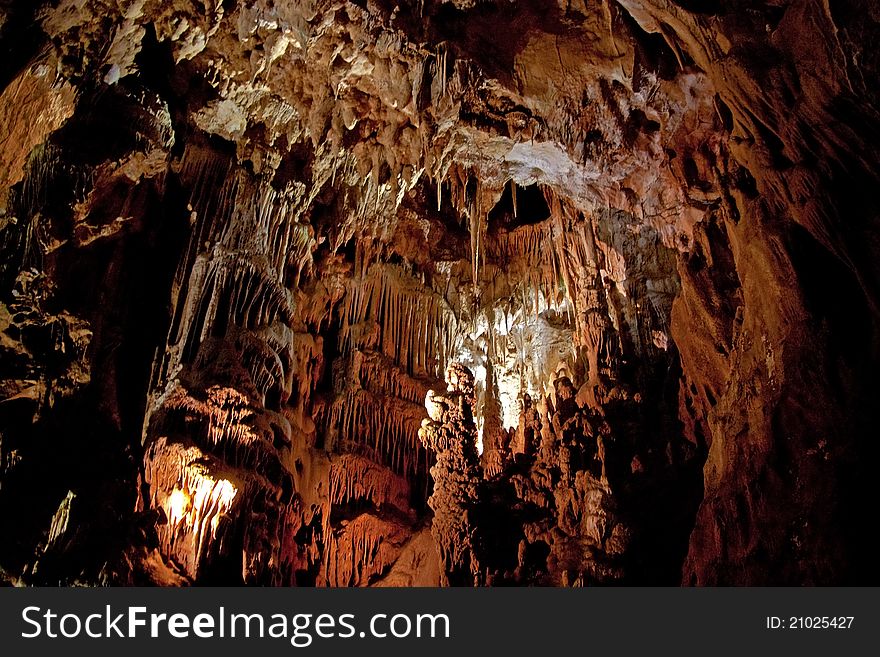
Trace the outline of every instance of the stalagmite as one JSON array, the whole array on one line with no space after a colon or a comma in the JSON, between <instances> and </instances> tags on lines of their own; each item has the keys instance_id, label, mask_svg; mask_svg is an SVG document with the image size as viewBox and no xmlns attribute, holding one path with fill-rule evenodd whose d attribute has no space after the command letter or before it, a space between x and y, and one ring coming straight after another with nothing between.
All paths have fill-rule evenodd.
<instances>
[{"instance_id":1,"label":"stalagmite","mask_svg":"<svg viewBox=\"0 0 880 657\"><path fill-rule=\"evenodd\" d=\"M428 503L434 512L432 533L439 547L442 568L441 581L446 585L478 585L483 582L484 575L480 566L480 538L477 531L481 509L480 503L482 474L476 449L476 429L472 417L472 408L475 400L473 374L455 362L447 371L447 392L433 394L431 403L439 408L440 421L425 419L417 435L425 447L436 454L436 464L430 469L436 485Z\"/></svg>"}]
</instances>

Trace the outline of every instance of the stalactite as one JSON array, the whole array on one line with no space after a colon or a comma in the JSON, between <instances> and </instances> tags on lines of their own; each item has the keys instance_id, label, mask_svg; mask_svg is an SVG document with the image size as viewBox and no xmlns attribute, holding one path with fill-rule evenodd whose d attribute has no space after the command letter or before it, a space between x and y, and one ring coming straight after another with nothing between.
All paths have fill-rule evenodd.
<instances>
[{"instance_id":1,"label":"stalactite","mask_svg":"<svg viewBox=\"0 0 880 657\"><path fill-rule=\"evenodd\" d=\"M400 399L381 397L362 389L350 389L333 404L328 417L328 427L338 429L342 441L337 451L349 451L366 455L404 475L417 473L421 460L421 446L418 441L417 434L423 413L422 406Z\"/></svg>"},{"instance_id":2,"label":"stalactite","mask_svg":"<svg viewBox=\"0 0 880 657\"><path fill-rule=\"evenodd\" d=\"M296 323L293 298L289 291L282 287L274 276L252 260L235 252L206 259L202 255L193 267L189 280L179 291L182 299L176 309L171 331L173 345L182 342L183 350L181 356L182 362L191 362L199 346L211 335L224 335L230 325L248 329L258 329L272 324L277 320L288 326Z\"/></svg>"},{"instance_id":3,"label":"stalactite","mask_svg":"<svg viewBox=\"0 0 880 657\"><path fill-rule=\"evenodd\" d=\"M375 264L370 268L365 278L350 281L342 312L340 343L342 351L371 347L372 335L365 325L373 324L380 327L376 343L380 350L409 374L427 373L438 376L454 352L457 321L447 304L437 294L425 289L422 285L395 266ZM417 318L424 318L425 326L422 330ZM424 329L424 338L420 340L417 333Z\"/></svg>"},{"instance_id":4,"label":"stalactite","mask_svg":"<svg viewBox=\"0 0 880 657\"><path fill-rule=\"evenodd\" d=\"M517 185L515 181L511 179L510 182L511 195L513 214L514 219L518 219L517 194Z\"/></svg>"},{"instance_id":5,"label":"stalactite","mask_svg":"<svg viewBox=\"0 0 880 657\"><path fill-rule=\"evenodd\" d=\"M448 79L447 73L448 67L448 51L446 43L438 44L438 51L434 58L435 62L435 79L439 80L439 100L445 99L447 95Z\"/></svg>"},{"instance_id":6,"label":"stalactite","mask_svg":"<svg viewBox=\"0 0 880 657\"><path fill-rule=\"evenodd\" d=\"M207 241L217 234L217 227L225 224L231 211L231 201L237 189L237 178L231 173L233 164L230 159L220 156L212 150L187 144L177 168L180 182L190 190L189 206L194 224L186 255L180 262L176 278L179 282L185 278L197 255Z\"/></svg>"},{"instance_id":7,"label":"stalactite","mask_svg":"<svg viewBox=\"0 0 880 657\"><path fill-rule=\"evenodd\" d=\"M522 307L535 315L540 311L539 301L543 298L547 308L563 306L576 325L576 345L586 347L588 352L602 351L608 355L615 351L614 342L618 339L607 319L608 311L605 288L599 272L602 268L602 254L597 250L592 219L585 218L572 204L548 188L543 191L551 216L546 221L519 227L511 231L499 230L488 244L488 257L504 266L508 277L522 281L520 292Z\"/></svg>"},{"instance_id":8,"label":"stalactite","mask_svg":"<svg viewBox=\"0 0 880 657\"><path fill-rule=\"evenodd\" d=\"M284 285L297 286L304 271L311 272L313 267L312 254L315 248L314 232L309 225L297 223L303 202L302 191L295 186L279 191L267 184L247 180L244 174L230 175L232 162L211 150L187 145L178 167L180 180L191 190L190 201L194 225L186 256L181 261L176 279L178 293L171 333L173 345L183 340L182 361L187 362L193 358L198 347L208 335L225 332L230 324L245 328L258 328L272 323L277 319L288 325L294 324L293 298ZM159 381L174 363L168 360L155 375ZM292 280L288 280L288 271L292 271Z\"/></svg>"},{"instance_id":9,"label":"stalactite","mask_svg":"<svg viewBox=\"0 0 880 657\"><path fill-rule=\"evenodd\" d=\"M197 578L202 565L219 542L218 533L222 519L233 514L233 506L239 492L235 483L227 479L217 477L205 464L203 454L196 447L185 447L161 438L150 445L146 460L145 480L150 486L150 503L155 508L163 510L168 523L160 526L159 537L164 552L174 558L192 578Z\"/></svg>"},{"instance_id":10,"label":"stalactite","mask_svg":"<svg viewBox=\"0 0 880 657\"><path fill-rule=\"evenodd\" d=\"M367 459L355 454L344 454L334 458L331 464L329 476L329 498L332 505L346 505L365 500L380 509L385 505L389 505L406 514L410 512L409 503L410 486L406 479L395 474Z\"/></svg>"},{"instance_id":11,"label":"stalactite","mask_svg":"<svg viewBox=\"0 0 880 657\"><path fill-rule=\"evenodd\" d=\"M167 398L167 409L187 412L205 420L206 436L214 447L227 441L249 445L258 439L243 421L253 415L249 402L243 395L234 389L217 386L213 386L206 391L204 399L198 399L179 388Z\"/></svg>"},{"instance_id":12,"label":"stalactite","mask_svg":"<svg viewBox=\"0 0 880 657\"><path fill-rule=\"evenodd\" d=\"M291 392L291 379L293 374L301 374L309 386L313 378L308 366L313 354L311 349L303 356L301 348L302 344L286 325L275 325L274 330L266 328L258 331L240 333L235 340L240 347L241 362L248 371L256 390L261 394L264 406L267 398L273 391L277 392L279 402L286 401Z\"/></svg>"},{"instance_id":13,"label":"stalactite","mask_svg":"<svg viewBox=\"0 0 880 657\"><path fill-rule=\"evenodd\" d=\"M319 584L329 586L365 586L377 575L383 573L399 553L403 538L400 526L392 522L370 514L362 514L344 526L341 530L331 533L326 550L326 556Z\"/></svg>"}]
</instances>

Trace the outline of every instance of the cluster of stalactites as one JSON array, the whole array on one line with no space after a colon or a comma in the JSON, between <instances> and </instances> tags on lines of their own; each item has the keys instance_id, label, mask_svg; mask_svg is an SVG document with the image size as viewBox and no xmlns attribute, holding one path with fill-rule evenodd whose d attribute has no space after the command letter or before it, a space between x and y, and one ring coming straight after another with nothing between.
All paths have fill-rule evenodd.
<instances>
[{"instance_id":1,"label":"cluster of stalactites","mask_svg":"<svg viewBox=\"0 0 880 657\"><path fill-rule=\"evenodd\" d=\"M451 359L456 344L457 320L442 297L420 286L409 276L392 265L373 264L364 276L350 281L342 312L340 344L344 353L354 348L365 350L374 349L386 355L409 374L427 374L439 377L446 363Z\"/></svg>"},{"instance_id":2,"label":"cluster of stalactites","mask_svg":"<svg viewBox=\"0 0 880 657\"><path fill-rule=\"evenodd\" d=\"M253 415L253 411L246 397L235 389L219 386L213 386L205 392L204 399L197 399L182 388L175 390L166 400L165 408L169 411L179 411L199 419L199 426L205 430L206 447L221 449L231 446L240 446L246 449L252 446L260 438L254 433L249 421Z\"/></svg>"},{"instance_id":3,"label":"cluster of stalactites","mask_svg":"<svg viewBox=\"0 0 880 657\"><path fill-rule=\"evenodd\" d=\"M471 265L471 284L474 295L477 299L482 293L482 271L487 262L488 214L499 195L495 189L483 185L481 176L472 174L468 169L457 164L453 163L446 167L444 172L439 174L435 181L437 197L437 212L442 210L444 187L448 189L447 196L451 205L456 212L466 223L470 237L469 254Z\"/></svg>"},{"instance_id":4,"label":"cluster of stalactites","mask_svg":"<svg viewBox=\"0 0 880 657\"><path fill-rule=\"evenodd\" d=\"M420 406L399 398L379 396L361 388L353 387L345 391L331 407L327 425L328 437L325 447L331 451L359 453L370 457L404 475L413 475L426 467L427 455L415 437L423 414Z\"/></svg>"},{"instance_id":5,"label":"cluster of stalactites","mask_svg":"<svg viewBox=\"0 0 880 657\"><path fill-rule=\"evenodd\" d=\"M328 495L322 513L325 523L323 533L325 538L317 584L329 586L365 586L386 571L398 556L401 546L410 535L409 524L416 518L409 505L410 485L407 479L380 465L373 459L350 453L332 457L328 477ZM335 513L343 518L331 524L329 520ZM405 517L409 522L400 522ZM355 512L355 518L348 519Z\"/></svg>"},{"instance_id":6,"label":"cluster of stalactites","mask_svg":"<svg viewBox=\"0 0 880 657\"><path fill-rule=\"evenodd\" d=\"M585 355L591 379L597 379L600 372L610 375L615 370L620 338L609 313L608 289L612 282L603 278L604 264L603 250L598 248L593 219L585 216L568 201L546 188L544 192L551 216L540 223L521 226L511 231L499 230L487 244L489 260L497 265L507 279L519 282L518 290L524 315L532 313L536 316L543 310L554 308L567 314L574 324L574 345ZM515 285L507 284L505 289L516 289ZM539 306L542 299L547 307ZM503 349L505 345L495 345Z\"/></svg>"},{"instance_id":7,"label":"cluster of stalactites","mask_svg":"<svg viewBox=\"0 0 880 657\"><path fill-rule=\"evenodd\" d=\"M368 585L377 576L382 574L393 562L400 550L393 544L402 540L400 524L369 514L362 514L350 522L344 523L339 530L330 533L318 585L337 587L362 586Z\"/></svg>"},{"instance_id":8,"label":"cluster of stalactites","mask_svg":"<svg viewBox=\"0 0 880 657\"><path fill-rule=\"evenodd\" d=\"M146 455L144 476L150 492L150 503L153 508L161 511L166 520L156 525L160 547L164 556L179 565L190 578L197 579L204 564L222 551L222 541L229 524L221 527L221 523L230 523L237 512L233 507L240 488L228 479L217 476L205 462L202 452L197 447L187 447L161 438L150 445Z\"/></svg>"},{"instance_id":9,"label":"cluster of stalactites","mask_svg":"<svg viewBox=\"0 0 880 657\"><path fill-rule=\"evenodd\" d=\"M379 509L388 506L392 507L403 513L409 513L409 502L410 486L406 479L378 465L374 462L355 454L343 454L333 459L330 466L329 483L329 500L332 505L346 505L367 502Z\"/></svg>"},{"instance_id":10,"label":"cluster of stalactites","mask_svg":"<svg viewBox=\"0 0 880 657\"><path fill-rule=\"evenodd\" d=\"M281 282L293 270L291 287L298 283L303 272L311 272L313 265L312 255L316 245L313 228L299 221L305 205L305 186L301 183L292 183L280 191L264 180L238 170L231 159L220 156L216 151L188 145L177 168L181 184L190 191L189 204L193 229L186 256L180 263L179 276L190 269L196 254L206 250L216 250L218 246L227 251L259 259L269 275Z\"/></svg>"},{"instance_id":11,"label":"cluster of stalactites","mask_svg":"<svg viewBox=\"0 0 880 657\"><path fill-rule=\"evenodd\" d=\"M294 495L292 478L282 465L279 455L270 440L269 429L252 402L234 388L214 386L197 396L179 386L167 395L161 408L152 419L144 459L144 476L149 492L147 501L153 509L161 511L167 521L157 523L161 553L168 559L178 564L191 579L198 580L205 566L228 558L234 549L241 552L242 582L258 584L289 584L294 570L291 564L296 555L295 535L301 523L298 497ZM236 545L233 536L244 536L244 542Z\"/></svg>"},{"instance_id":12,"label":"cluster of stalactites","mask_svg":"<svg viewBox=\"0 0 880 657\"><path fill-rule=\"evenodd\" d=\"M358 350L353 353L353 370L357 379L362 387L374 393L397 398L416 404L421 405L426 393L430 386L429 379L412 377L387 357L375 352L363 352Z\"/></svg>"},{"instance_id":13,"label":"cluster of stalactites","mask_svg":"<svg viewBox=\"0 0 880 657\"><path fill-rule=\"evenodd\" d=\"M597 250L592 219L586 216L566 200L547 188L543 191L550 211L550 218L539 223L527 224L510 231L501 229L487 245L489 259L504 265L512 265L522 270L525 286L534 292L526 297L529 301L544 298L548 303L560 307L566 300L571 307L577 309L577 288L586 280L594 278L601 267Z\"/></svg>"},{"instance_id":14,"label":"cluster of stalactites","mask_svg":"<svg viewBox=\"0 0 880 657\"><path fill-rule=\"evenodd\" d=\"M275 389L277 398L289 395L291 363L294 357L290 349L292 327L302 323L291 290L299 285L303 275L312 272L315 240L311 227L298 221L301 210L302 190L293 187L280 191L243 173L233 174L233 163L208 150L188 146L179 166L180 182L189 189L192 229L190 241L179 267L175 283L176 297L168 347L154 374L154 386L161 386L168 375L183 365L192 364L207 339L243 332L248 352L243 357L249 364L254 385L265 396Z\"/></svg>"}]
</instances>

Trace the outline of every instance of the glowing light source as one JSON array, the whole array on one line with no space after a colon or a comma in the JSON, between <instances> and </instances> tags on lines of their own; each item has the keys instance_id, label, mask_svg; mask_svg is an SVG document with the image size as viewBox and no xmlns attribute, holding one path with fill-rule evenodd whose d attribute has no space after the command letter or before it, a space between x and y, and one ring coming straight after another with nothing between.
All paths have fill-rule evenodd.
<instances>
[{"instance_id":1,"label":"glowing light source","mask_svg":"<svg viewBox=\"0 0 880 657\"><path fill-rule=\"evenodd\" d=\"M185 490L176 487L166 499L165 508L171 527L184 523L195 529L205 522L209 523L212 535L216 533L221 517L229 511L237 492L236 487L229 481L224 479L216 480L209 476L198 474L184 486Z\"/></svg>"},{"instance_id":2,"label":"glowing light source","mask_svg":"<svg viewBox=\"0 0 880 657\"><path fill-rule=\"evenodd\" d=\"M190 504L190 499L186 492L175 487L168 499L167 504L167 514L171 525L177 524L184 516Z\"/></svg>"}]
</instances>

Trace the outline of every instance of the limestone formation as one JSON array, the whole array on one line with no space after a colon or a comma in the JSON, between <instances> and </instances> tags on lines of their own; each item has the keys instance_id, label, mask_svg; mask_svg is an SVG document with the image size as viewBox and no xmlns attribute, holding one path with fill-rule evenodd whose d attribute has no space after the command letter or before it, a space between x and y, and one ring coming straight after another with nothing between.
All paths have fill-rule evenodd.
<instances>
[{"instance_id":1,"label":"limestone formation","mask_svg":"<svg viewBox=\"0 0 880 657\"><path fill-rule=\"evenodd\" d=\"M441 584L457 586L482 584L484 577L480 563L480 540L479 531L482 496L482 473L476 447L476 429L472 415L474 399L474 380L470 371L458 363L452 363L446 371L447 390L443 393L432 393L431 400L437 420L432 419L424 421L419 431L419 437L425 447L435 454L436 461L431 470L434 488L428 503L433 512L432 533L439 549L441 569Z\"/></svg>"},{"instance_id":2,"label":"limestone formation","mask_svg":"<svg viewBox=\"0 0 880 657\"><path fill-rule=\"evenodd\" d=\"M880 25L877 2L618 0L591 2L482 1L2 0L0 4L0 518L0 581L27 584L237 584L301 586L691 584L857 584L878 582L870 521L876 507L880 260L876 189L880 172L880 62L874 53Z\"/></svg>"}]
</instances>

